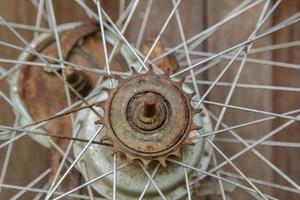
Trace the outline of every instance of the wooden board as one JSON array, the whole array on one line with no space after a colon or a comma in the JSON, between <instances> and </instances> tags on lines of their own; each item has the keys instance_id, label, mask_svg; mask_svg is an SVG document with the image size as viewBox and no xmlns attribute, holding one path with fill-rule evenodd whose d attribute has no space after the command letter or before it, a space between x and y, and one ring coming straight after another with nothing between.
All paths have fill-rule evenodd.
<instances>
[{"instance_id":1,"label":"wooden board","mask_svg":"<svg viewBox=\"0 0 300 200\"><path fill-rule=\"evenodd\" d=\"M28 138L16 143L13 153L9 171L5 183L14 183L22 185L26 185L45 169L49 166L49 152ZM192 1L183 1L179 7L187 39L205 28L217 22L242 1L236 0L226 1L214 0ZM299 104L299 95L289 93L264 91L259 90L237 89L230 104L277 112L284 112L292 109L296 109ZM212 52L218 52L246 39L253 29L260 11L261 5L226 25L212 36L208 41L203 43L199 48ZM299 87L299 72L291 70L286 71L279 68L263 67L261 65L247 64L240 79L239 83L269 84ZM297 182L300 183L300 176L298 164L300 160L299 153L295 149L269 148L257 148L263 155L270 159ZM0 15L9 21L34 25L36 11L29 1L13 0L0 0ZM249 176L269 181L274 180L279 183L286 184L283 180L277 177L273 171L259 160L253 154L249 153L244 157L235 162L239 168ZM153 7L149 20L144 39L156 37L173 6L171 2L154 0ZM53 0L58 24L68 22L89 20L83 10L71 0ZM256 139L261 137L282 123L282 120L253 126L237 131L243 138ZM274 55L270 52L259 54L257 58L270 60L273 55L275 60L299 64L299 48L289 48L289 50L274 51ZM145 8L147 1L141 1L138 7L133 20L126 34L131 42L135 43ZM173 18L162 38L162 44L167 47L172 47L181 42L179 32L175 18ZM254 120L264 116L229 110L224 118L227 125L233 125ZM274 24L300 10L300 4L298 0L285 0L274 18ZM299 39L299 26L293 26L292 28L279 32L273 38L274 43L282 42ZM278 135L273 139L299 142L299 124L296 124ZM14 119L11 109L0 98L0 113L5 113L5 115L0 114L0 124L12 124ZM228 92L228 88L216 87L209 96L210 100L223 103ZM0 40L23 46L6 28L0 27ZM118 12L118 1L105 0L103 4L108 12L115 20ZM244 148L242 145L224 145L216 144L229 156ZM16 59L20 52L0 46L0 57ZM214 80L226 63L226 62L205 74L200 78ZM235 63L221 81L231 82L235 75L239 63ZM267 190L270 194L274 193L282 199L297 199L297 196L282 192ZM233 195L233 199L253 199L248 194L239 190ZM3 190L0 195L0 199L8 199L16 192L12 190ZM32 31L19 31L28 42L32 39ZM255 45L263 46L271 43L272 38L266 38ZM8 92L7 85L0 81L0 89ZM220 109L210 105L213 112L218 114ZM21 199L32 199L32 195L26 194ZM1 150L0 163L3 162L4 154ZM260 167L259 171L252 167L258 163ZM35 168L31 168L32 163L40 163ZM270 26L272 22L268 21L265 28ZM224 169L235 172L228 167ZM3 66L9 68L11 64ZM225 132L223 136L230 136ZM23 170L18 169L20 164ZM224 160L219 157L219 161Z\"/></svg>"},{"instance_id":2,"label":"wooden board","mask_svg":"<svg viewBox=\"0 0 300 200\"><path fill-rule=\"evenodd\" d=\"M260 5L241 15L223 26L208 39L208 52L218 53L226 49L247 39L253 30L258 18L260 12L263 6ZM272 111L272 93L260 90L248 89L242 89L236 88L229 104L234 105L264 110ZM272 170L266 165L251 152L248 152L234 162L242 172L248 176L268 181L272 181ZM272 68L247 63L244 68L238 83L267 84L272 84ZM238 0L227 1L207 0L208 26L215 24L242 2ZM256 120L265 116L249 112L239 111L228 108L224 117L224 122L229 126L231 126ZM270 131L272 127L270 122L235 130L243 139L258 139ZM209 96L209 100L217 102L224 103L229 91L229 87L215 87ZM215 143L229 157L246 147L244 145L232 144L223 144ZM232 83L237 72L240 62L235 62L224 75L220 81L228 82ZM229 59L208 71L208 80L214 81L228 63ZM232 195L232 199L254 199L248 194L242 190L237 189ZM262 154L268 158L272 155L271 148L257 148ZM210 105L209 108L216 116L220 115L221 107ZM267 53L254 56L257 58L271 60L271 53ZM270 37L259 42L254 46L262 46L270 44ZM238 174L231 166L227 165L224 169L236 174ZM227 137L234 138L230 133L225 132L218 137ZM218 162L223 162L224 158L218 155ZM259 164L259 171L253 168L255 164ZM271 23L268 21L267 26ZM225 127L219 127L222 129Z\"/></svg>"},{"instance_id":3,"label":"wooden board","mask_svg":"<svg viewBox=\"0 0 300 200\"><path fill-rule=\"evenodd\" d=\"M300 150L297 148L281 148L277 147L273 149L273 163L277 165L277 166L297 183L300 184L300 170L299 166L300 160ZM281 113L296 109L298 109L300 105L300 94L298 93L274 91L273 106L274 112ZM300 87L300 71L298 70L278 68L274 67L273 76L273 81L274 85L278 85L294 87ZM278 23L300 11L300 2L297 0L284 0L274 16L274 24ZM300 51L300 47L295 47L293 48L289 48L277 50L273 52L274 60L281 62L300 64L300 59L299 55ZM274 44L300 40L300 28L299 23L287 28L286 28L274 34ZM300 137L299 133L300 127L300 123L297 122L277 134L273 139L279 141L300 142ZM285 199L294 200L299 199L299 195L288 192L284 192L276 190L274 192L278 197L280 199ZM274 174L274 182L279 184L290 185L275 173ZM273 124L274 129L288 121L286 120L276 120Z\"/></svg>"}]
</instances>

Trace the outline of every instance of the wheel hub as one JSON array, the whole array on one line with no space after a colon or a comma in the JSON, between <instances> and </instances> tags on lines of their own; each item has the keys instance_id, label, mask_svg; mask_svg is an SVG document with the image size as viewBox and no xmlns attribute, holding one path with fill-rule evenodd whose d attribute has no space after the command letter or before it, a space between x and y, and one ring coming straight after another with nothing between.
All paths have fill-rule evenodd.
<instances>
[{"instance_id":1,"label":"wheel hub","mask_svg":"<svg viewBox=\"0 0 300 200\"><path fill-rule=\"evenodd\" d=\"M119 78L119 84L117 88L110 92L109 98L103 106L105 111L103 123L107 130L107 134L105 138L112 141L114 145L114 152L121 152L125 154L129 163L135 159L141 160L147 168L151 161L156 160L166 167L166 158L171 155L180 156L180 150L182 145L187 144L192 144L189 134L196 127L193 122L193 117L196 111L191 107L190 98L182 89L182 82L175 82L166 76L156 74L151 70L145 74L138 74L134 76L130 80L126 80Z\"/></svg>"}]
</instances>

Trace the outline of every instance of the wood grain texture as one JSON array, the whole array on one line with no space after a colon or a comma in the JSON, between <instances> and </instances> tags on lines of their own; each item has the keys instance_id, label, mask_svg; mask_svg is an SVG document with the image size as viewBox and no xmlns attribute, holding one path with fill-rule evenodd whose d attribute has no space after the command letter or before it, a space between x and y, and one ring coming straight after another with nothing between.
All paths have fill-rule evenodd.
<instances>
[{"instance_id":1,"label":"wood grain texture","mask_svg":"<svg viewBox=\"0 0 300 200\"><path fill-rule=\"evenodd\" d=\"M247 39L253 31L262 8L262 4L253 9L232 20L228 23L224 25L208 39L208 52L218 53L226 49ZM249 89L240 89L236 88L229 104L234 105L264 110L272 111L272 93L268 91ZM251 152L249 152L234 161L234 162L245 175L268 181L272 181L272 172L270 168L259 159ZM267 84L272 84L272 71L271 67L263 67L260 65L255 65L250 63L246 63L238 83ZM242 1L236 0L228 1L211 0L207 1L208 27L219 21ZM263 115L230 109L227 109L224 118L224 123L230 126L253 121L264 117ZM257 139L263 136L271 130L271 123L263 123L235 130L243 139ZM229 87L214 87L209 96L209 100L224 103L229 91ZM217 143L217 145L228 157L242 150L246 146L235 144L223 144ZM229 82L233 82L239 66L241 62L235 62L224 75L220 81ZM227 60L212 68L208 73L208 79L214 81L228 63L229 61ZM249 194L242 190L238 189L230 195L234 199L254 199ZM269 159L271 155L271 148L255 148ZM216 116L220 115L221 107L211 105L209 108ZM270 60L272 55L269 52L255 56L258 58ZM253 46L262 46L270 44L270 38L258 42ZM225 137L234 138L230 133L225 132L218 137ZM238 174L229 164L224 169L232 172ZM221 162L225 159L218 155L218 162ZM259 165L259 170L255 169L253 165ZM270 26L270 22L267 22L266 26Z\"/></svg>"},{"instance_id":2,"label":"wood grain texture","mask_svg":"<svg viewBox=\"0 0 300 200\"><path fill-rule=\"evenodd\" d=\"M300 150L297 148L281 148L277 147L273 149L273 162L284 172L298 184L300 184L300 170L299 166L300 160ZM285 112L299 108L300 104L300 94L298 93L274 91L273 106L274 112L279 113ZM280 85L294 87L300 87L300 71L298 70L278 68L274 67L273 73L273 79L274 85ZM278 23L300 11L300 2L297 0L284 0L274 16L274 24ZM300 64L300 47L282 49L274 51L273 54L274 60L282 62ZM275 33L273 38L274 44L282 43L292 41L300 40L300 34L299 36L300 28L299 23ZM300 123L296 122L276 135L273 139L279 141L300 142L300 137L299 133L300 127ZM280 199L285 199L294 200L299 199L299 195L288 192L284 192L277 190L273 191L278 197ZM290 185L275 173L274 174L274 182L286 185ZM288 121L286 120L275 120L272 127L275 128Z\"/></svg>"},{"instance_id":3,"label":"wood grain texture","mask_svg":"<svg viewBox=\"0 0 300 200\"><path fill-rule=\"evenodd\" d=\"M25 186L39 174L49 166L49 151L27 137L15 143L10 166L5 183ZM221 1L217 0L190 0L183 1L179 8L186 36L188 38L203 30L205 26L209 26L217 22L242 1L238 0ZM283 112L298 108L300 104L300 95L284 92L275 92L250 89L237 89L230 104L237 105L269 111ZM255 8L227 24L213 35L207 42L202 44L199 49L203 49L212 52L219 52L247 38L252 31L262 6ZM298 70L285 70L278 68L265 67L247 63L239 82L246 83L290 86L299 87L300 82ZM299 150L294 149L261 147L257 149L265 156L270 159L300 185L299 156ZM36 10L29 0L0 0L0 15L9 21L25 24L35 25ZM247 175L256 178L283 184L287 184L260 160L251 153L247 153L244 157L236 161L237 166ZM145 33L144 40L156 37L172 8L172 2L154 0L153 7ZM87 21L88 18L81 7L75 4L73 0L53 0L55 12L58 24L77 21ZM300 64L300 48L290 48L267 53L259 54L256 58L271 60L272 56L277 61ZM273 123L265 123L241 129L237 131L244 139L258 139L285 121L278 120ZM300 0L284 0L273 18L273 22L268 21L264 29L272 24L276 24L300 10ZM265 116L238 111L228 110L224 122L228 125L234 125L255 120ZM175 18L173 17L161 40L162 45L166 47L172 47L181 42L180 36ZM141 1L134 15L134 19L126 33L130 42L135 43L147 1ZM300 39L299 33L300 29L297 25L274 34L273 42L277 43ZM272 139L284 141L300 142L299 131L299 123L295 124L279 134ZM12 125L14 117L11 108L0 98L0 124ZM228 88L216 87L209 96L210 100L223 103L228 92ZM19 40L4 27L0 27L0 40L18 45L24 46ZM117 19L118 9L118 0L104 0L103 5L113 19ZM16 50L0 46L0 58L16 59L19 54ZM213 81L227 63L227 61L214 68L200 78ZM229 156L236 153L245 146L239 145L224 145L216 144ZM267 189L265 191L282 199L299 199L299 196L277 190L272 191ZM235 63L221 80L231 82L235 75L239 63ZM253 199L253 197L240 190L236 190L231 199ZM4 189L0 195L0 199L8 199L17 191ZM31 31L17 30L29 42L34 36ZM272 42L270 37L256 43L255 47L267 45ZM8 94L8 86L1 80L0 89ZM221 108L210 106L211 110L218 115ZM24 194L21 199L32 199L33 194ZM3 162L5 151L0 152L0 167ZM95 10L91 0L87 0L88 4ZM234 172L230 166L224 169ZM8 69L13 65L2 65ZM228 133L224 133L224 137L230 137ZM219 162L224 159L218 157ZM259 165L259 171L255 166Z\"/></svg>"},{"instance_id":4,"label":"wood grain texture","mask_svg":"<svg viewBox=\"0 0 300 200\"><path fill-rule=\"evenodd\" d=\"M30 137L25 137L14 144L12 155L9 165L9 169L4 183L25 186L33 180L46 169L50 167L50 151L35 142ZM0 14L6 21L30 25L34 26L36 17L36 9L29 0L0 0ZM63 23L81 21L85 22L89 20L83 9L72 0L53 0L55 14L58 25ZM13 125L14 116L10 107L0 97L0 124ZM24 47L24 44L19 41L7 28L0 26L0 40L3 41ZM10 48L0 46L0 58L17 59L20 52ZM117 1L104 0L102 5L114 20L117 16L115 10ZM0 194L0 199L8 199L14 195L18 190L3 189ZM28 42L33 38L33 31L17 30ZM26 193L20 199L28 200L33 199L36 193ZM4 81L0 81L0 87L1 91L5 91L8 96L8 88ZM5 156L5 151L1 150L0 153L0 163L1 169ZM43 184L45 184L48 178L35 186L38 188L42 188ZM92 2L88 2L88 3L94 11L95 9ZM9 68L13 67L13 65L3 65L4 67ZM42 25L47 27L47 23L43 21ZM75 182L78 180L70 180L70 183ZM77 179L75 176L73 179Z\"/></svg>"}]
</instances>

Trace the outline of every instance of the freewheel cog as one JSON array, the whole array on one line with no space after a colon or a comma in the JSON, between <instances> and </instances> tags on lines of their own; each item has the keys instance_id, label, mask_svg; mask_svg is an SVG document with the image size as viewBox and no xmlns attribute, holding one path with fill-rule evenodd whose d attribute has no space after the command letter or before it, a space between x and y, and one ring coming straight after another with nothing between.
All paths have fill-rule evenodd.
<instances>
[{"instance_id":1,"label":"freewheel cog","mask_svg":"<svg viewBox=\"0 0 300 200\"><path fill-rule=\"evenodd\" d=\"M182 88L183 81L177 82L173 81L166 75L157 75L151 68L146 74L140 74L135 72L130 79L125 79L118 77L118 85L114 90L110 90L108 100L99 104L104 110L104 118L98 122L105 126L107 133L103 140L110 140L113 144L114 152L120 152L126 155L128 163L135 159L141 160L147 169L150 162L154 160L158 161L165 167L167 166L166 161L167 157L171 155L181 157L181 146L187 144L194 144L189 136L190 132L202 128L196 126L193 121L193 116L200 111L193 108L190 103L192 95L186 94Z\"/></svg>"}]
</instances>

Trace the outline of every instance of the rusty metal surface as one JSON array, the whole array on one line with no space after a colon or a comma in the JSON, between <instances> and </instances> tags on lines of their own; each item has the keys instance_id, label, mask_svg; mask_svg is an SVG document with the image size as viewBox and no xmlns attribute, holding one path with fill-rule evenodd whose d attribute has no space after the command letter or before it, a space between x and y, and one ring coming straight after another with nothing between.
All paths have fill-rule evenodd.
<instances>
[{"instance_id":1,"label":"rusty metal surface","mask_svg":"<svg viewBox=\"0 0 300 200\"><path fill-rule=\"evenodd\" d=\"M99 30L97 24L91 23L86 23L77 28L75 29L77 30L72 30L64 32L60 38L60 42L62 47L62 52L63 60L66 60L70 53L70 52L78 42L81 39ZM46 55L54 58L58 58L58 54L56 41L55 43L54 41L53 43L43 50L42 53ZM57 62L52 60L47 61L51 64L53 64Z\"/></svg>"},{"instance_id":2,"label":"rusty metal surface","mask_svg":"<svg viewBox=\"0 0 300 200\"><path fill-rule=\"evenodd\" d=\"M158 67L165 72L169 72L171 74L175 73L179 68L179 65L174 54L169 54L169 55L155 62L155 63L157 66ZM154 59L159 56L165 53L165 48L162 42L158 42L154 49L150 55L149 58L150 60ZM148 51L150 50L153 43L154 43L154 39L149 39L143 43L141 50L144 55L147 55Z\"/></svg>"},{"instance_id":3,"label":"rusty metal surface","mask_svg":"<svg viewBox=\"0 0 300 200\"><path fill-rule=\"evenodd\" d=\"M135 159L141 160L147 169L151 161L157 160L164 166L166 166L166 158L171 155L180 157L181 153L181 146L185 144L192 144L189 135L193 128L200 129L194 126L193 117L197 111L193 109L190 103L190 97L182 89L183 82L174 82L166 75L156 75L151 68L146 74L139 74L137 73L127 80L119 78L119 84L116 89L110 91L109 98L106 102L101 103L98 105L104 108L104 121L102 122L107 129L106 140L111 140L114 145L114 152L121 152L126 155L127 161L130 162ZM144 109L148 109L149 100L147 100L149 93L155 100L157 110L149 116L145 116Z\"/></svg>"},{"instance_id":4,"label":"rusty metal surface","mask_svg":"<svg viewBox=\"0 0 300 200\"><path fill-rule=\"evenodd\" d=\"M26 107L32 118L36 121L46 119L67 106L66 96L65 95L63 82L53 73L49 73L42 68L33 66L25 66L22 71L19 81L20 95ZM73 30L64 32L60 34L63 57L65 60L85 67L102 68L105 64L103 44L99 36L98 27L94 24L85 24ZM90 72L77 71L68 66L65 71L67 80L80 94L84 96L88 94L90 90L94 87L99 77L98 75ZM72 129L71 121L69 116L63 116L58 119L54 119L48 122L43 128L50 133L56 134L66 138L71 137ZM55 40L51 37L36 48L40 52L44 55L58 59L58 57ZM164 71L168 71L173 72L177 67L177 61L169 56L161 60L161 62L156 64ZM117 54L111 62L111 70L118 71L127 71L128 67L121 55ZM58 168L61 155L55 150L51 150L50 155L52 172L50 178L55 174ZM78 173L72 172L71 178L64 183L61 189L71 188L80 182L80 177ZM58 137L55 141L59 147L65 150L69 142L68 140L62 140ZM153 52L152 56L162 54L163 46L159 43ZM173 147L172 153L179 156L180 152L178 147ZM27 60L42 62L37 58L32 56ZM53 59L47 59L50 64L57 64ZM160 159L162 164L165 165L165 159ZM108 52L113 48L108 44ZM72 97L73 102L79 99ZM160 119L164 119L163 114ZM149 145L148 149L152 149ZM182 143L183 139L179 142Z\"/></svg>"},{"instance_id":5,"label":"rusty metal surface","mask_svg":"<svg viewBox=\"0 0 300 200\"><path fill-rule=\"evenodd\" d=\"M53 73L46 72L43 68L32 66L25 66L22 71L19 81L19 88L20 95L25 105L33 120L37 121L45 119L68 106L64 89L64 83ZM61 41L65 60L90 68L103 68L104 64L103 44L100 39L98 29L94 24L83 26L73 30L61 33ZM69 78L68 82L83 95L87 95L90 89L94 87L100 75L92 73L73 71L73 75L66 77ZM54 119L50 121L43 127L49 133L60 135L64 137L71 137L72 133L72 128L71 121L69 116L63 116L58 119ZM52 57L57 58L57 53L54 38L48 40L38 48L41 53ZM70 176L59 189L63 190L73 188L80 183L81 177L78 172L73 171ZM50 164L52 169L50 179L52 179L56 173L61 159L61 154L53 149L50 152ZM118 54L112 61L112 69L122 71L126 69L125 62ZM53 139L59 147L64 150L68 147L69 140ZM33 56L29 60L36 61L41 61ZM73 97L72 100L76 101L79 100ZM107 49L112 50L111 45Z\"/></svg>"}]
</instances>

